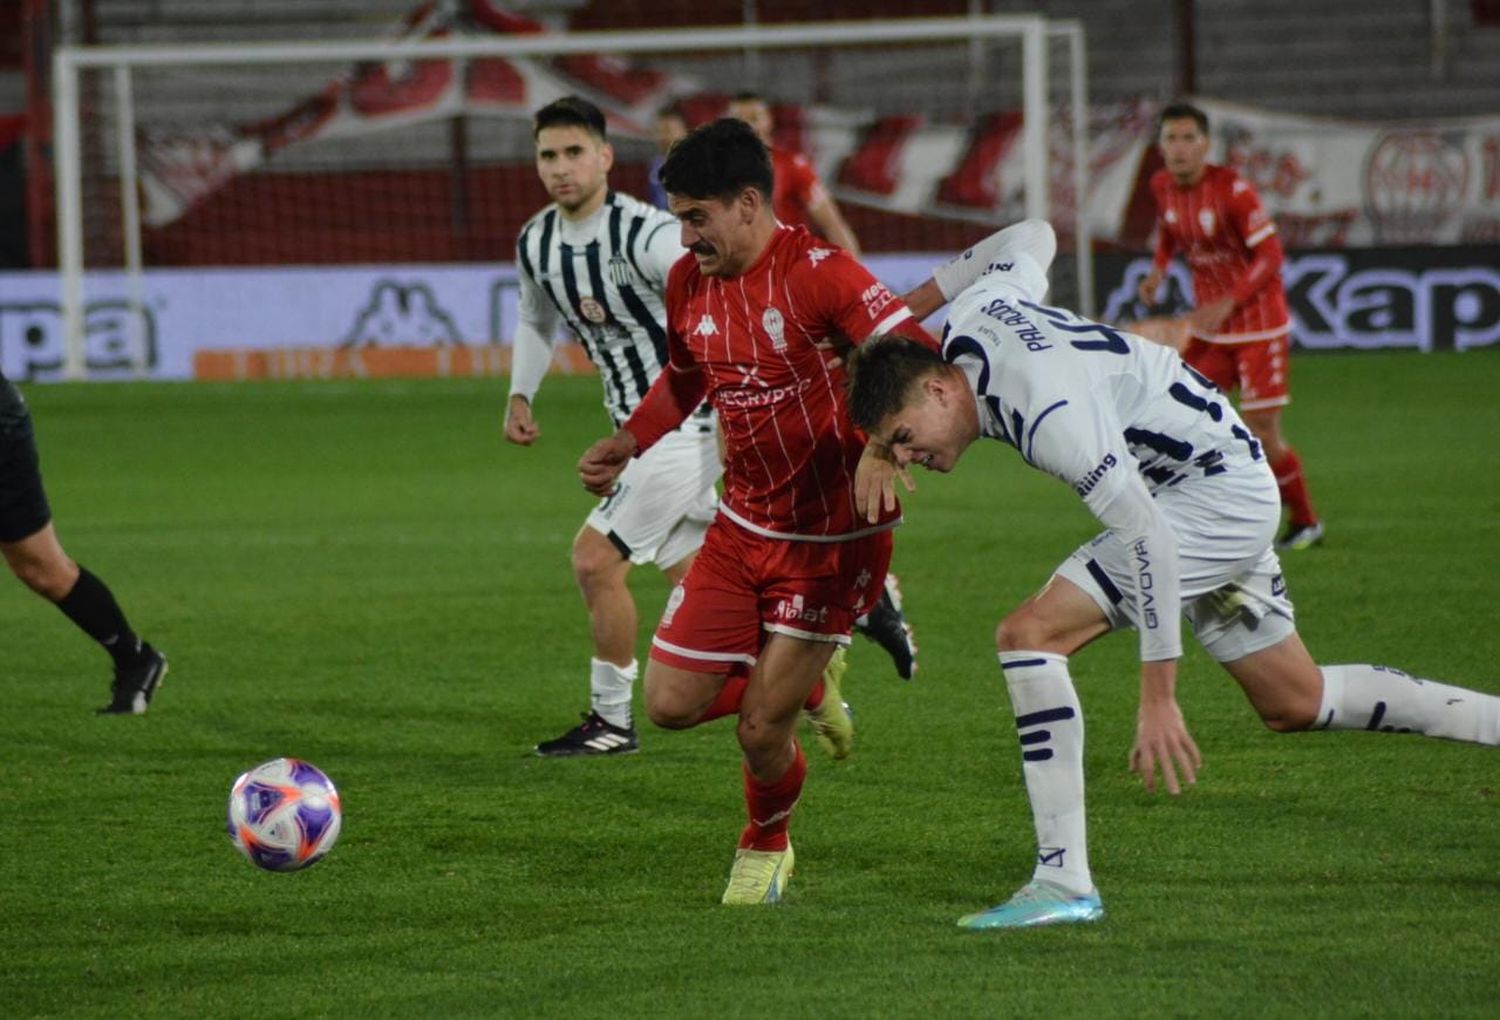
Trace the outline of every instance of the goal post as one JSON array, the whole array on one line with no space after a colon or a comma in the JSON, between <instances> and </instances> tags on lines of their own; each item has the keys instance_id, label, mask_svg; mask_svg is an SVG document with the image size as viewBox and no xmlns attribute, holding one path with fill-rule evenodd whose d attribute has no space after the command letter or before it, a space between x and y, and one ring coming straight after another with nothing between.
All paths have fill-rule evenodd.
<instances>
[{"instance_id":1,"label":"goal post","mask_svg":"<svg viewBox=\"0 0 1500 1020\"><path fill-rule=\"evenodd\" d=\"M104 276L125 308L123 340L139 373L148 356L142 309L144 274L164 266L221 266L224 246L178 242L191 213L235 191L240 220L254 220L267 262L508 261L515 236L495 237L539 207L535 191L498 197L506 216L479 225L486 243L477 247L439 243L403 249L401 230L417 219L405 203L421 203L426 231L441 230L446 207L472 202L473 175L490 166L531 167L529 116L533 109L573 85L606 107L616 148L645 166L652 113L658 100L730 95L748 85L776 99L808 107L808 135L825 143L819 170L846 211L866 208L908 221L959 223L973 238L1022 215L1056 220L1072 255L1057 275L1068 277L1069 302L1092 311L1092 251L1084 202L1088 184L1086 47L1082 24L1032 15L981 16L615 32L452 35L363 41L62 47L54 52L54 152L65 379L87 378L88 291ZM1005 188L987 179L979 190L1000 195L990 206L923 191L923 148L902 154L913 188L898 182L885 194L838 168L880 118L921 124L936 139L930 150L956 161L982 123L1019 108ZM356 197L349 175L373 170L383 206L348 214L389 223L385 248L336 247L352 231L331 226L316 246L289 235L301 208L310 219ZM417 81L428 70L435 85L427 108L383 113L364 135L345 129L334 110L367 81ZM479 68L504 68L509 77L482 104L438 92L444 66L471 83ZM653 69L654 92L623 73L569 78L574 61L596 58ZM871 250L928 254L955 234L914 229L910 243L892 235ZM297 200L247 186L259 174L299 180ZM397 185L447 176L441 197L403 198ZM288 251L270 251L269 236L287 232ZM261 257L241 249L235 261ZM933 109L910 111L931 98Z\"/></svg>"}]
</instances>

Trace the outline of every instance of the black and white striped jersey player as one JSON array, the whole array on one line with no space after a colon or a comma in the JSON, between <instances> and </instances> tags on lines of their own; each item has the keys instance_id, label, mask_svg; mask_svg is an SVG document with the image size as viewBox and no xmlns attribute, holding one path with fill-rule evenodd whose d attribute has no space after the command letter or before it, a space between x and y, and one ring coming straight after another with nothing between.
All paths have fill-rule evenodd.
<instances>
[{"instance_id":1,"label":"black and white striped jersey player","mask_svg":"<svg viewBox=\"0 0 1500 1020\"><path fill-rule=\"evenodd\" d=\"M1281 511L1276 483L1257 443L1225 396L1163 346L1046 303L1047 272L1056 249L1052 227L1034 219L1003 230L945 266L906 300L922 316L952 298L940 356L892 337L868 342L852 354L851 414L896 463L949 471L972 441L985 437L1010 445L1031 465L1072 487L1106 529L1063 562L1046 585L1003 620L996 633L999 658L1014 710L1039 846L1033 880L1010 901L960 921L971 929L1094 920L1103 912L1089 867L1085 836L1080 706L1067 668L1069 656L1113 628L1139 629L1142 698L1131 765L1154 790L1158 768L1169 792L1179 793L1178 772L1190 784L1201 761L1173 695L1184 616L1207 651L1236 679L1267 726L1274 730L1349 729L1410 732L1493 745L1500 742L1500 699L1371 665L1317 666L1295 631L1293 608L1273 545ZM890 490L890 479L872 478L859 488L859 498L871 504Z\"/></svg>"},{"instance_id":2,"label":"black and white striped jersey player","mask_svg":"<svg viewBox=\"0 0 1500 1020\"><path fill-rule=\"evenodd\" d=\"M542 107L533 118L537 172L553 201L525 224L517 239L520 321L513 338L513 364L504 435L510 442L529 446L540 434L532 404L551 360L552 342L564 325L583 346L599 371L606 410L617 427L635 408L667 362L664 292L669 267L683 254L678 225L668 213L608 188L613 156L602 111L588 101L570 95ZM628 465L614 494L594 508L575 537L572 553L574 574L589 611L594 650L591 665L591 708L580 725L535 748L543 756L623 754L639 747L630 710L637 669L635 654L637 610L625 580L633 564L655 562L675 585L685 573L717 507L715 484L721 472L713 418L705 406L690 416L678 430Z\"/></svg>"},{"instance_id":3,"label":"black and white striped jersey player","mask_svg":"<svg viewBox=\"0 0 1500 1020\"><path fill-rule=\"evenodd\" d=\"M667 363L664 294L668 269L683 254L677 224L670 214L629 196L611 191L601 207L583 220L568 220L554 204L537 215L520 232L517 247L520 322L515 334L510 395L531 404L552 359L552 341L564 326L582 345L599 372L605 408L616 428L630 415ZM626 467L616 492L592 511L585 525L606 537L633 564L654 563L666 571L696 550L718 504L714 486L721 472L712 413L705 403L673 434Z\"/></svg>"}]
</instances>

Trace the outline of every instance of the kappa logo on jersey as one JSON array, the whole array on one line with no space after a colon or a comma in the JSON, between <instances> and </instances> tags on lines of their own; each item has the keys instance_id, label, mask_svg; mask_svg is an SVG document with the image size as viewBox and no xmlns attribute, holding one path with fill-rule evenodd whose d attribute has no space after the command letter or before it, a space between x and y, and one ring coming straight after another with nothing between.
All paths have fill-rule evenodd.
<instances>
[{"instance_id":1,"label":"kappa logo on jersey","mask_svg":"<svg viewBox=\"0 0 1500 1020\"><path fill-rule=\"evenodd\" d=\"M782 313L774 307L766 307L762 317L762 326L772 343L773 350L782 351L787 347L784 328L785 322Z\"/></svg>"},{"instance_id":2,"label":"kappa logo on jersey","mask_svg":"<svg viewBox=\"0 0 1500 1020\"><path fill-rule=\"evenodd\" d=\"M779 619L815 623L826 622L829 610L826 606L815 609L805 605L804 597L800 594L796 594L789 600L783 600L778 604L774 615Z\"/></svg>"},{"instance_id":3,"label":"kappa logo on jersey","mask_svg":"<svg viewBox=\"0 0 1500 1020\"><path fill-rule=\"evenodd\" d=\"M834 254L834 250L829 248L818 247L808 250L808 257L813 266L817 266L825 259Z\"/></svg>"},{"instance_id":4,"label":"kappa logo on jersey","mask_svg":"<svg viewBox=\"0 0 1500 1020\"><path fill-rule=\"evenodd\" d=\"M1216 224L1216 217L1213 210L1205 208L1200 210L1198 216L1200 226L1204 234L1210 236L1214 235Z\"/></svg>"},{"instance_id":5,"label":"kappa logo on jersey","mask_svg":"<svg viewBox=\"0 0 1500 1020\"><path fill-rule=\"evenodd\" d=\"M718 328L711 314L705 313L701 318L695 331L696 335L703 336L712 336L718 334Z\"/></svg>"},{"instance_id":6,"label":"kappa logo on jersey","mask_svg":"<svg viewBox=\"0 0 1500 1020\"><path fill-rule=\"evenodd\" d=\"M861 300L865 303L867 311L871 320L877 319L885 308L895 300L895 296L883 283L875 282L861 294Z\"/></svg>"}]
</instances>

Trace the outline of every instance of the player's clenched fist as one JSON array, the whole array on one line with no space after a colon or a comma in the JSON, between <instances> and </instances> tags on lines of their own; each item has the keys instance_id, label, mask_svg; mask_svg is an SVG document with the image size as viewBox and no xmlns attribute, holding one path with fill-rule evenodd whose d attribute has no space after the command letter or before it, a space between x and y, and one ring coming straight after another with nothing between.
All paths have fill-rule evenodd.
<instances>
[{"instance_id":1,"label":"player's clenched fist","mask_svg":"<svg viewBox=\"0 0 1500 1020\"><path fill-rule=\"evenodd\" d=\"M531 412L529 401L522 395L512 395L509 399L508 407L504 422L505 440L518 445L529 446L540 436L540 430Z\"/></svg>"},{"instance_id":2,"label":"player's clenched fist","mask_svg":"<svg viewBox=\"0 0 1500 1020\"><path fill-rule=\"evenodd\" d=\"M607 496L614 490L615 480L637 450L636 440L631 433L622 429L611 436L598 441L585 452L579 463L579 473L581 482L588 491L598 496Z\"/></svg>"}]
</instances>

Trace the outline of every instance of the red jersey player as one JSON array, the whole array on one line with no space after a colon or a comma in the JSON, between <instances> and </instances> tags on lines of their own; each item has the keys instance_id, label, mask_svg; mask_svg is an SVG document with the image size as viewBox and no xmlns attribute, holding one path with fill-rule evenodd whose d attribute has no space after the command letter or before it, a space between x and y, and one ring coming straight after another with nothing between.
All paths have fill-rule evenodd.
<instances>
[{"instance_id":1,"label":"red jersey player","mask_svg":"<svg viewBox=\"0 0 1500 1020\"><path fill-rule=\"evenodd\" d=\"M787 827L807 770L794 730L802 708L837 757L845 753L853 731L835 688L820 681L837 647L847 644L853 620L880 596L899 513L892 500L873 524L858 519L853 482L865 440L847 421L843 369L826 357L823 344L840 338L857 344L876 332L904 334L937 347L905 306L848 253L776 220L769 205L773 177L767 150L747 124L727 117L694 131L673 148L660 172L689 254L674 266L667 284L668 366L618 432L590 447L580 462L580 476L589 491L607 495L624 465L678 425L705 396L717 411L726 449L723 499L694 565L672 593L654 638L645 681L646 711L656 725L682 729L738 710L737 736L744 755L744 788L749 820L742 833L723 902L737 904L778 902L794 863Z\"/></svg>"},{"instance_id":2,"label":"red jersey player","mask_svg":"<svg viewBox=\"0 0 1500 1020\"><path fill-rule=\"evenodd\" d=\"M839 206L823 185L809 159L803 154L773 145L773 119L767 101L755 92L741 92L730 102L729 115L747 122L770 150L774 177L772 207L778 221L793 226L805 226L857 256L860 250L856 236L843 217Z\"/></svg>"},{"instance_id":3,"label":"red jersey player","mask_svg":"<svg viewBox=\"0 0 1500 1020\"><path fill-rule=\"evenodd\" d=\"M1299 456L1280 434L1280 411L1289 401L1289 316L1280 271L1283 254L1274 223L1263 209L1255 189L1232 169L1208 163L1208 121L1205 113L1189 104L1165 107L1160 116L1159 144L1167 167L1151 177L1150 186L1157 203L1157 240L1153 269L1140 285L1141 300L1153 305L1172 256L1181 251L1191 269L1197 306L1188 319L1190 337L1181 357L1227 394L1239 387L1241 416L1263 446L1289 516L1279 549L1302 549L1322 541L1323 527L1310 501Z\"/></svg>"}]
</instances>

